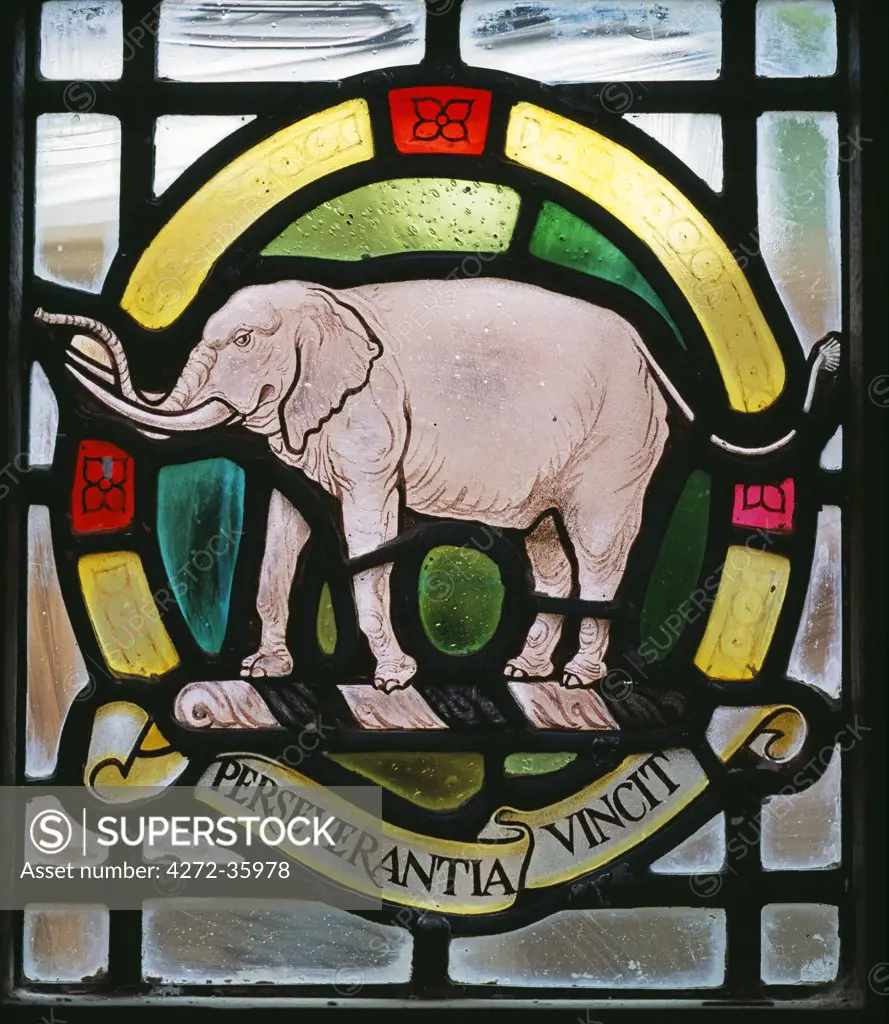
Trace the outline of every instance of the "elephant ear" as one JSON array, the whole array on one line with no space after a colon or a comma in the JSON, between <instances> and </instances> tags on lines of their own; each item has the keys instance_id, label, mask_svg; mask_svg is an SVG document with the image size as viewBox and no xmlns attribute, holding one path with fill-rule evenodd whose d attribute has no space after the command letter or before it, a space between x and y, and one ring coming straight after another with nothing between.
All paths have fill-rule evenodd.
<instances>
[{"instance_id":1,"label":"elephant ear","mask_svg":"<svg viewBox=\"0 0 889 1024\"><path fill-rule=\"evenodd\" d=\"M303 454L310 437L342 409L347 399L362 390L368 383L372 365L382 353L382 344L364 316L351 305L325 289L313 289L306 304L300 311L300 321L296 336L298 367L293 386L283 405L283 427L288 448L296 454Z\"/></svg>"}]
</instances>

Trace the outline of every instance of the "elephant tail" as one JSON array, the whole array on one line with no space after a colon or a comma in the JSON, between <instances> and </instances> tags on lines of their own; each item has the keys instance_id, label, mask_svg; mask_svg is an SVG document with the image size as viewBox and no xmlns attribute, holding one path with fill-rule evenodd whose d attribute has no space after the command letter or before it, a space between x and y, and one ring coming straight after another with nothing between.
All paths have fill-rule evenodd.
<instances>
[{"instance_id":1,"label":"elephant tail","mask_svg":"<svg viewBox=\"0 0 889 1024\"><path fill-rule=\"evenodd\" d=\"M807 387L800 415L812 419L821 418L831 406L831 400L836 391L842 352L842 344L840 335L832 331L814 345L808 359L809 374ZM739 446L714 434L709 437L712 444L732 454L754 457L767 455L780 450L792 442L797 435L798 429L794 429L770 444L759 447ZM644 346L640 344L640 348L654 375L682 413L691 423L695 418L694 412L681 396Z\"/></svg>"},{"instance_id":2,"label":"elephant tail","mask_svg":"<svg viewBox=\"0 0 889 1024\"><path fill-rule=\"evenodd\" d=\"M822 418L830 409L837 385L842 352L841 336L835 332L830 332L813 346L808 359L809 374L807 387L800 415L812 420ZM711 434L711 442L718 447L733 454L745 456L759 456L771 454L787 446L797 435L797 429L793 429L773 443L757 448L739 446Z\"/></svg>"}]
</instances>

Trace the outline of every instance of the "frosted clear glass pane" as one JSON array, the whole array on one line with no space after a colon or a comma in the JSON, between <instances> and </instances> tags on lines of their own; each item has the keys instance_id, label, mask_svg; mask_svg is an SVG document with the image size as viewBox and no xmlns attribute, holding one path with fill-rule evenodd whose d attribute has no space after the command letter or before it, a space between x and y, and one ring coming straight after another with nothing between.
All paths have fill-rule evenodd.
<instances>
[{"instance_id":1,"label":"frosted clear glass pane","mask_svg":"<svg viewBox=\"0 0 889 1024\"><path fill-rule=\"evenodd\" d=\"M668 148L715 191L721 191L723 183L723 142L722 119L719 115L695 114L654 113L650 114L626 114L627 119Z\"/></svg>"},{"instance_id":2,"label":"frosted clear glass pane","mask_svg":"<svg viewBox=\"0 0 889 1024\"><path fill-rule=\"evenodd\" d=\"M822 469L833 471L837 471L842 469L843 459L843 428L839 427L823 450L820 460L820 465Z\"/></svg>"},{"instance_id":3,"label":"frosted clear glass pane","mask_svg":"<svg viewBox=\"0 0 889 1024\"><path fill-rule=\"evenodd\" d=\"M761 978L767 984L793 985L822 983L834 980L837 974L839 957L838 907L819 904L768 904L762 909Z\"/></svg>"},{"instance_id":4,"label":"frosted clear glass pane","mask_svg":"<svg viewBox=\"0 0 889 1024\"><path fill-rule=\"evenodd\" d=\"M59 423L58 403L45 373L39 363L35 362L31 367L29 410L29 464L35 468L51 466L53 458Z\"/></svg>"},{"instance_id":5,"label":"frosted clear glass pane","mask_svg":"<svg viewBox=\"0 0 889 1024\"><path fill-rule=\"evenodd\" d=\"M75 81L114 80L121 77L123 66L123 29L122 6L120 0L49 0L43 4L41 15L40 46L40 71L43 77L50 79L66 79Z\"/></svg>"},{"instance_id":6,"label":"frosted clear glass pane","mask_svg":"<svg viewBox=\"0 0 889 1024\"><path fill-rule=\"evenodd\" d=\"M413 940L406 930L367 921L349 913L323 906L284 901L222 901L178 899L174 901L157 900L146 904L143 916L143 975L147 980L171 983L261 983L334 985L353 993L364 985L404 982L410 979Z\"/></svg>"},{"instance_id":7,"label":"frosted clear glass pane","mask_svg":"<svg viewBox=\"0 0 889 1024\"><path fill-rule=\"evenodd\" d=\"M832 697L840 696L842 680L842 522L840 508L828 505L819 512L814 554L811 575L798 631L788 666L788 674L793 678L817 687Z\"/></svg>"},{"instance_id":8,"label":"frosted clear glass pane","mask_svg":"<svg viewBox=\"0 0 889 1024\"><path fill-rule=\"evenodd\" d=\"M91 681L71 625L61 592L52 543L49 510L44 506L31 506L28 515L28 573L26 757L26 775L33 779L50 777L55 769L61 730L74 699Z\"/></svg>"},{"instance_id":9,"label":"frosted clear glass pane","mask_svg":"<svg viewBox=\"0 0 889 1024\"><path fill-rule=\"evenodd\" d=\"M833 0L758 0L756 19L756 74L766 77L788 77L792 78L828 76L835 73L837 66L837 36L836 15Z\"/></svg>"},{"instance_id":10,"label":"frosted clear glass pane","mask_svg":"<svg viewBox=\"0 0 889 1024\"><path fill-rule=\"evenodd\" d=\"M826 333L842 329L841 270L841 222L838 168L838 123L836 114L809 112L769 112L758 120L758 167L759 235L762 254L806 353Z\"/></svg>"},{"instance_id":11,"label":"frosted clear glass pane","mask_svg":"<svg viewBox=\"0 0 889 1024\"><path fill-rule=\"evenodd\" d=\"M724 868L726 848L724 815L720 813L713 818L669 853L652 863L651 871L662 874L688 874L704 872L719 872Z\"/></svg>"},{"instance_id":12,"label":"frosted clear glass pane","mask_svg":"<svg viewBox=\"0 0 889 1024\"><path fill-rule=\"evenodd\" d=\"M627 0L533 0L518 4L513 0L465 0L462 10L460 37L462 60L471 65L505 71L549 83L616 82L639 80L694 80L718 78L721 65L721 14L719 0L663 0L656 4ZM625 113L632 102L626 87L614 86L612 110ZM609 105L608 88L602 94L603 103Z\"/></svg>"},{"instance_id":13,"label":"frosted clear glass pane","mask_svg":"<svg viewBox=\"0 0 889 1024\"><path fill-rule=\"evenodd\" d=\"M761 819L761 865L767 870L802 870L828 868L839 864L841 855L841 764L840 749L836 746L833 756L821 778L812 786L800 793L771 797L763 803Z\"/></svg>"},{"instance_id":14,"label":"frosted clear glass pane","mask_svg":"<svg viewBox=\"0 0 889 1024\"><path fill-rule=\"evenodd\" d=\"M118 246L121 136L119 119L109 115L53 113L41 115L37 122L36 205L35 228L35 271L41 278L99 293Z\"/></svg>"},{"instance_id":15,"label":"frosted clear glass pane","mask_svg":"<svg viewBox=\"0 0 889 1024\"><path fill-rule=\"evenodd\" d=\"M544 987L703 988L719 986L724 979L726 939L724 911L719 909L677 908L633 909L559 912L530 926L500 935L452 939L449 974L454 981L472 984L490 984Z\"/></svg>"},{"instance_id":16,"label":"frosted clear glass pane","mask_svg":"<svg viewBox=\"0 0 889 1024\"><path fill-rule=\"evenodd\" d=\"M295 4L289 0L164 0L161 6L158 42L158 72L161 78L185 81L313 81L334 80L381 68L418 63L425 54L425 6L423 0L309 0Z\"/></svg>"},{"instance_id":17,"label":"frosted clear glass pane","mask_svg":"<svg viewBox=\"0 0 889 1024\"><path fill-rule=\"evenodd\" d=\"M253 115L227 115L208 116L166 115L157 119L155 129L155 150L154 193L159 196L195 161L224 138L254 119Z\"/></svg>"},{"instance_id":18,"label":"frosted clear glass pane","mask_svg":"<svg viewBox=\"0 0 889 1024\"><path fill-rule=\"evenodd\" d=\"M31 981L47 983L73 983L100 976L107 972L109 955L109 916L107 908L97 905L67 905L29 904L24 911L23 968L25 977Z\"/></svg>"}]
</instances>

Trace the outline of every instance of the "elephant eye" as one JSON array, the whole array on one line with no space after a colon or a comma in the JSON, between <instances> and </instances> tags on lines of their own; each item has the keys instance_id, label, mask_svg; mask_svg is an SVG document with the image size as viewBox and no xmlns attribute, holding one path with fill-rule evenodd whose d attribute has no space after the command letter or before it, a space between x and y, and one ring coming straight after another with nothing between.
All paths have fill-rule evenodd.
<instances>
[{"instance_id":1,"label":"elephant eye","mask_svg":"<svg viewBox=\"0 0 889 1024\"><path fill-rule=\"evenodd\" d=\"M236 336L233 340L236 345L243 348L248 346L252 342L253 338L252 332L248 331Z\"/></svg>"}]
</instances>

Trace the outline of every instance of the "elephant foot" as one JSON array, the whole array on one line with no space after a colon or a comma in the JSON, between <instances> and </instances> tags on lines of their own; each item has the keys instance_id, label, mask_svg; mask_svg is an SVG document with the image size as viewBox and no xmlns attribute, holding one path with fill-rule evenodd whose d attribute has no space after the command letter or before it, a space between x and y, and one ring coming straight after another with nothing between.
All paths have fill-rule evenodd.
<instances>
[{"instance_id":1,"label":"elephant foot","mask_svg":"<svg viewBox=\"0 0 889 1024\"><path fill-rule=\"evenodd\" d=\"M380 661L377 666L374 678L374 686L386 693L390 693L395 690L404 689L409 686L417 670L417 662L407 654L401 654L396 659Z\"/></svg>"},{"instance_id":2,"label":"elephant foot","mask_svg":"<svg viewBox=\"0 0 889 1024\"><path fill-rule=\"evenodd\" d=\"M281 646L270 650L261 648L255 653L245 658L242 663L241 676L246 677L281 677L290 675L293 668L293 659L286 647Z\"/></svg>"},{"instance_id":3,"label":"elephant foot","mask_svg":"<svg viewBox=\"0 0 889 1024\"><path fill-rule=\"evenodd\" d=\"M518 680L543 680L552 678L554 667L550 660L530 657L523 653L507 662L504 673L507 678Z\"/></svg>"},{"instance_id":4,"label":"elephant foot","mask_svg":"<svg viewBox=\"0 0 889 1024\"><path fill-rule=\"evenodd\" d=\"M566 688L587 688L593 686L604 678L607 671L603 662L590 659L582 655L578 655L566 664L561 681L561 685Z\"/></svg>"}]
</instances>

